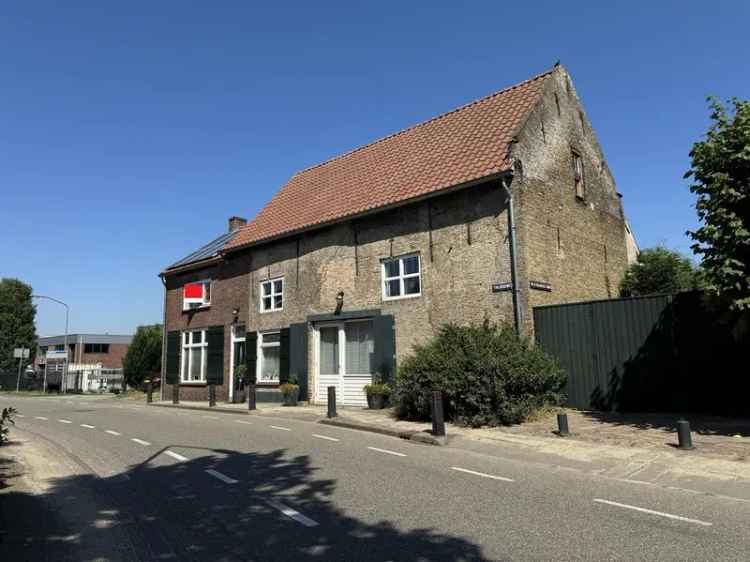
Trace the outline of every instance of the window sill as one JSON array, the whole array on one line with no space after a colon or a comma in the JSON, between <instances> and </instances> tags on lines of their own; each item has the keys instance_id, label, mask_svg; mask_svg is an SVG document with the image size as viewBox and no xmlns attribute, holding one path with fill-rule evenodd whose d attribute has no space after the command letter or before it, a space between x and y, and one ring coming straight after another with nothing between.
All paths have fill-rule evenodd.
<instances>
[{"instance_id":1,"label":"window sill","mask_svg":"<svg viewBox=\"0 0 750 562\"><path fill-rule=\"evenodd\" d=\"M420 293L400 296L394 297L383 297L383 302L386 303L386 302L399 301L411 299L418 298L422 296L421 291Z\"/></svg>"},{"instance_id":2,"label":"window sill","mask_svg":"<svg viewBox=\"0 0 750 562\"><path fill-rule=\"evenodd\" d=\"M204 305L197 307L189 307L187 308L183 307L182 311L185 312L191 312L205 310L210 309L211 304L206 304L208 305Z\"/></svg>"},{"instance_id":3,"label":"window sill","mask_svg":"<svg viewBox=\"0 0 750 562\"><path fill-rule=\"evenodd\" d=\"M282 312L283 310L283 306L282 308L267 310L260 310L259 313L262 314L268 314L276 312Z\"/></svg>"},{"instance_id":4,"label":"window sill","mask_svg":"<svg viewBox=\"0 0 750 562\"><path fill-rule=\"evenodd\" d=\"M182 381L178 384L181 386L207 386L208 383L205 381L198 381L182 382Z\"/></svg>"}]
</instances>

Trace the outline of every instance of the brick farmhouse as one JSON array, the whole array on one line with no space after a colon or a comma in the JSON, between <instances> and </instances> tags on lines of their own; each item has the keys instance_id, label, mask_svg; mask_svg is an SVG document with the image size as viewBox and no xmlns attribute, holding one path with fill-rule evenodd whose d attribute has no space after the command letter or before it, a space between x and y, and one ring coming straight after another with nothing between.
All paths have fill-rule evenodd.
<instances>
[{"instance_id":1,"label":"brick farmhouse","mask_svg":"<svg viewBox=\"0 0 750 562\"><path fill-rule=\"evenodd\" d=\"M334 385L343 404L365 404L363 389L375 373L392 380L398 362L417 344L426 343L443 323L512 322L524 333L533 333L531 308L538 305L613 297L620 279L636 249L611 172L567 71L560 65L516 85L297 173L250 222L232 216L227 233L161 272L165 287L164 400L172 396L177 386L182 400L207 400L207 383L216 384L217 399L235 401L245 397L235 373L240 364L257 380L257 400L277 400L279 382L297 379L303 401L324 402L328 386Z\"/></svg>"}]
</instances>

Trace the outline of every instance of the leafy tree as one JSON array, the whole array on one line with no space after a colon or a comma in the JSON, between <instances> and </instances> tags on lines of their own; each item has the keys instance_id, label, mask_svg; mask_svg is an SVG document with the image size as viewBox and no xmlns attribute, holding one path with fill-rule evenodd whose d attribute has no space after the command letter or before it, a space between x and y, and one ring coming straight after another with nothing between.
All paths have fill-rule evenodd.
<instances>
[{"instance_id":1,"label":"leafy tree","mask_svg":"<svg viewBox=\"0 0 750 562\"><path fill-rule=\"evenodd\" d=\"M750 310L750 102L732 98L729 108L714 99L709 97L712 123L704 140L695 143L690 153L693 166L684 176L694 178L689 190L697 195L696 209L702 226L696 230L687 232L696 242L692 247L693 251L702 256L702 264L709 287L719 294L731 300L733 308Z\"/></svg>"},{"instance_id":2,"label":"leafy tree","mask_svg":"<svg viewBox=\"0 0 750 562\"><path fill-rule=\"evenodd\" d=\"M36 349L36 339L35 320L36 308L32 303L32 287L17 279L3 278L0 282L0 371L12 371L18 368L18 359L13 359L13 348L24 347L31 349L31 355L28 362L33 361Z\"/></svg>"},{"instance_id":3,"label":"leafy tree","mask_svg":"<svg viewBox=\"0 0 750 562\"><path fill-rule=\"evenodd\" d=\"M161 372L162 350L162 328L160 324L151 325L138 327L134 337L123 360L123 370L126 383L132 386L139 386L147 376L153 376Z\"/></svg>"},{"instance_id":4,"label":"leafy tree","mask_svg":"<svg viewBox=\"0 0 750 562\"><path fill-rule=\"evenodd\" d=\"M677 252L669 250L663 247L655 247L641 251L636 262L629 267L624 276L620 286L620 296L639 296L662 293L675 293L702 287L702 273L694 267L689 258L683 256Z\"/></svg>"},{"instance_id":5,"label":"leafy tree","mask_svg":"<svg viewBox=\"0 0 750 562\"><path fill-rule=\"evenodd\" d=\"M402 361L398 371L393 397L398 416L406 419L429 420L432 390L442 390L444 397L445 416L447 420L473 426L521 423L545 404L555 406L563 404L565 377L556 360L525 338L519 338L511 325L496 326L486 322L482 325L460 326L450 324L442 326L437 336L426 345L415 347L414 353Z\"/></svg>"}]
</instances>

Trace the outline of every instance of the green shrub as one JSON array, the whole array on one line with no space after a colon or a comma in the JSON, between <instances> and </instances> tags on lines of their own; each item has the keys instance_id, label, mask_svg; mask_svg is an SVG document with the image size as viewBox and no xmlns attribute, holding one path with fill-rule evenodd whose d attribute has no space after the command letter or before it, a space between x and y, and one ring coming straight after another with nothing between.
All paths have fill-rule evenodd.
<instances>
[{"instance_id":1,"label":"green shrub","mask_svg":"<svg viewBox=\"0 0 750 562\"><path fill-rule=\"evenodd\" d=\"M4 444L8 439L9 428L8 425L10 424L15 425L14 417L17 411L14 407L8 407L3 409L0 415L0 445Z\"/></svg>"},{"instance_id":2,"label":"green shrub","mask_svg":"<svg viewBox=\"0 0 750 562\"><path fill-rule=\"evenodd\" d=\"M381 383L372 383L374 384L365 385L364 390L367 395L377 395L390 396L392 390L389 384Z\"/></svg>"},{"instance_id":3,"label":"green shrub","mask_svg":"<svg viewBox=\"0 0 750 562\"><path fill-rule=\"evenodd\" d=\"M446 420L473 426L521 423L538 408L548 405L560 405L564 400L563 388L565 379L561 369L555 360L526 339L518 337L510 325L495 326L486 322L481 325L466 326L444 325L435 339L426 345L416 347L414 353L403 361L398 371L393 399L398 417L414 420L429 420L432 390L443 390Z\"/></svg>"}]
</instances>

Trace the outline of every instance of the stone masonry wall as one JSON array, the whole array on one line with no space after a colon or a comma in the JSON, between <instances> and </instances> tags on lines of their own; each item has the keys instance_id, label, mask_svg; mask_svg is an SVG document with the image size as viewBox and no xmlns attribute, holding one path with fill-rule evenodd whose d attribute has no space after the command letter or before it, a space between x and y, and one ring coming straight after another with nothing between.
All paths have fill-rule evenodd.
<instances>
[{"instance_id":1,"label":"stone masonry wall","mask_svg":"<svg viewBox=\"0 0 750 562\"><path fill-rule=\"evenodd\" d=\"M561 66L547 81L541 102L530 115L512 150L512 155L516 160L516 174L512 183L517 203L516 217L518 228L520 268L526 332L533 333L532 306L616 297L620 280L627 266L626 235L622 205L612 176L595 135L566 71ZM573 150L581 155L584 167L585 197L582 201L576 197L574 179ZM551 293L529 289L529 280L552 283Z\"/></svg>"}]
</instances>

